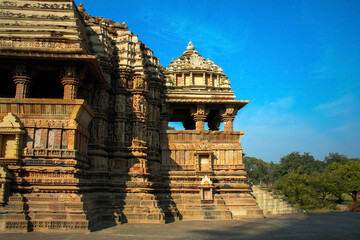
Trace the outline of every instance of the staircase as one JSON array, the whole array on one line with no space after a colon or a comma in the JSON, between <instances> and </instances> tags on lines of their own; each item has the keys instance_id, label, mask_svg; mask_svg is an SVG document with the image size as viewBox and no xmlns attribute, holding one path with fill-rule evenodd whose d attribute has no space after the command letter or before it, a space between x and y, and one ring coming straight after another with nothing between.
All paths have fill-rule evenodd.
<instances>
[{"instance_id":1,"label":"staircase","mask_svg":"<svg viewBox=\"0 0 360 240\"><path fill-rule=\"evenodd\" d=\"M196 196L190 196L193 194L173 194L173 198L176 205L177 209L181 216L182 220L207 220L214 219L221 220L232 219L232 215L230 210L225 205L223 200L215 197L213 203L202 203L200 199Z\"/></svg>"},{"instance_id":2,"label":"staircase","mask_svg":"<svg viewBox=\"0 0 360 240\"><path fill-rule=\"evenodd\" d=\"M254 186L251 186L253 195L256 199L257 203L261 209L262 209L265 216L284 215L291 215L306 214L306 212L294 206L287 202L288 201L283 200L281 196L277 196L272 193L267 191L266 189L262 189L257 186L252 185Z\"/></svg>"}]
</instances>

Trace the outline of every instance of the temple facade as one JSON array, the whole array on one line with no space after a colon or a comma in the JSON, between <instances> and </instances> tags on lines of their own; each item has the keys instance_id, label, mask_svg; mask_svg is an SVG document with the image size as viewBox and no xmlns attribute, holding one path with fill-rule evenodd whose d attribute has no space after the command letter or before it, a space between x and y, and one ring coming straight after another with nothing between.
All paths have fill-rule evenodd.
<instances>
[{"instance_id":1,"label":"temple facade","mask_svg":"<svg viewBox=\"0 0 360 240\"><path fill-rule=\"evenodd\" d=\"M242 159L243 153L240 140L245 131L234 131L233 122L236 114L248 101L236 100L228 78L220 67L208 59L204 59L190 42L184 53L166 68L162 67L152 51L131 32L124 23L117 23L109 19L90 16L81 4L77 8L72 0L43 1L37 0L0 0L0 231L89 230L128 222L145 223L162 223L185 219L222 219L264 217L250 192ZM168 122L182 122L185 130L168 130Z\"/></svg>"}]
</instances>

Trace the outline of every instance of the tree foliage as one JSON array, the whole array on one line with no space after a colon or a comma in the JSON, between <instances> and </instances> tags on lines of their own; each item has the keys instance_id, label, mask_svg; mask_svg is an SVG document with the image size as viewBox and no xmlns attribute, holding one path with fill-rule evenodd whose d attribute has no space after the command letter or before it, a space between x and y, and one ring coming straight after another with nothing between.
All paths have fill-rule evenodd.
<instances>
[{"instance_id":1,"label":"tree foliage","mask_svg":"<svg viewBox=\"0 0 360 240\"><path fill-rule=\"evenodd\" d=\"M293 152L285 156L280 159L279 172L281 176L283 176L290 172L292 170L297 170L301 173L311 174L311 173L316 171L321 173L324 169L324 163L318 160L316 160L313 156L306 152L302 154L298 152Z\"/></svg>"},{"instance_id":2,"label":"tree foliage","mask_svg":"<svg viewBox=\"0 0 360 240\"><path fill-rule=\"evenodd\" d=\"M325 198L326 194L323 194L322 190L323 188L319 188L317 184L319 184L319 180L316 175L309 175L305 173L301 173L300 170L295 170L291 169L289 173L281 177L278 181L275 187L278 190L282 192L290 203L295 204L304 209L308 209L309 210L317 208L322 208L330 205Z\"/></svg>"},{"instance_id":3,"label":"tree foliage","mask_svg":"<svg viewBox=\"0 0 360 240\"><path fill-rule=\"evenodd\" d=\"M327 156L325 156L324 161L325 165L328 166L332 164L332 163L336 163L345 164L349 161L348 157L346 155L340 154L336 152L337 153L329 153L329 155Z\"/></svg>"},{"instance_id":4,"label":"tree foliage","mask_svg":"<svg viewBox=\"0 0 360 240\"><path fill-rule=\"evenodd\" d=\"M273 187L279 192L285 195L290 202L299 206L305 209L309 209L329 207L333 207L333 202L328 200L329 196L335 197L341 204L343 193L349 194L355 202L354 207L355 211L360 211L359 207L358 196L360 189L360 158L349 159L346 155L335 153L331 153L323 159L324 161L315 160L313 156L308 153L293 152L281 158L279 163L268 162L252 157L244 157L244 161L249 180L255 184L265 184L269 187Z\"/></svg>"},{"instance_id":5,"label":"tree foliage","mask_svg":"<svg viewBox=\"0 0 360 240\"><path fill-rule=\"evenodd\" d=\"M245 156L243 160L245 165L245 169L247 173L248 180L253 183L256 184L260 184L260 185L264 184L268 186L272 186L273 183L278 171L277 170L278 165L273 163L273 162L268 163L260 159L253 157L249 157Z\"/></svg>"},{"instance_id":6,"label":"tree foliage","mask_svg":"<svg viewBox=\"0 0 360 240\"><path fill-rule=\"evenodd\" d=\"M355 201L357 200L357 196L360 191L360 162L358 161L348 161L341 169L341 176L343 181L344 187L344 191L350 195L353 199Z\"/></svg>"}]
</instances>

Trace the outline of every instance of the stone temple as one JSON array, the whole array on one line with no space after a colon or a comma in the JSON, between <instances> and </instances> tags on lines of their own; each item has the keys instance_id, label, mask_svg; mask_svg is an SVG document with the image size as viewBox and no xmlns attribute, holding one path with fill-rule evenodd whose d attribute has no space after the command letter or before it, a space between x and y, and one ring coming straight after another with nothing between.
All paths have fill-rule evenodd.
<instances>
[{"instance_id":1,"label":"stone temple","mask_svg":"<svg viewBox=\"0 0 360 240\"><path fill-rule=\"evenodd\" d=\"M124 23L117 23L107 18L89 16L82 4L77 8L72 0L0 0L0 231L87 230L124 223L162 223L180 220L251 218L263 217L263 213L250 193L243 162L243 149L239 142L245 131L234 131L233 122L237 112L249 102L236 99L228 78L220 67L210 60L202 57L190 42L181 56L171 62L168 68L162 67L152 51L131 32ZM185 130L168 130L168 122L182 122ZM222 122L224 131L218 130Z\"/></svg>"}]
</instances>

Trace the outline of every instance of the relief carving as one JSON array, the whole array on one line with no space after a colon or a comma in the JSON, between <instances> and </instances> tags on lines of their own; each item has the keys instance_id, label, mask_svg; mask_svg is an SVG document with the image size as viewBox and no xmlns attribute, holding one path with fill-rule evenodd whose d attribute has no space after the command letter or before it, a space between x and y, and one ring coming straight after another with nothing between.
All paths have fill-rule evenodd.
<instances>
[{"instance_id":1,"label":"relief carving","mask_svg":"<svg viewBox=\"0 0 360 240\"><path fill-rule=\"evenodd\" d=\"M132 135L132 128L130 123L126 123L125 126L125 142L127 143L131 143Z\"/></svg>"},{"instance_id":2,"label":"relief carving","mask_svg":"<svg viewBox=\"0 0 360 240\"><path fill-rule=\"evenodd\" d=\"M139 112L145 114L146 114L146 103L144 99L144 96L140 95L134 95L133 98L133 108L135 112Z\"/></svg>"},{"instance_id":3,"label":"relief carving","mask_svg":"<svg viewBox=\"0 0 360 240\"><path fill-rule=\"evenodd\" d=\"M138 89L145 89L146 87L145 80L142 76L136 75L135 75L133 80L134 84L135 87L133 88Z\"/></svg>"},{"instance_id":4,"label":"relief carving","mask_svg":"<svg viewBox=\"0 0 360 240\"><path fill-rule=\"evenodd\" d=\"M132 96L127 96L126 101L126 113L132 113L133 105L133 100Z\"/></svg>"},{"instance_id":5,"label":"relief carving","mask_svg":"<svg viewBox=\"0 0 360 240\"><path fill-rule=\"evenodd\" d=\"M122 95L118 95L117 94L116 99L115 105L116 111L121 113L124 112L125 107L125 103L124 96Z\"/></svg>"}]
</instances>

